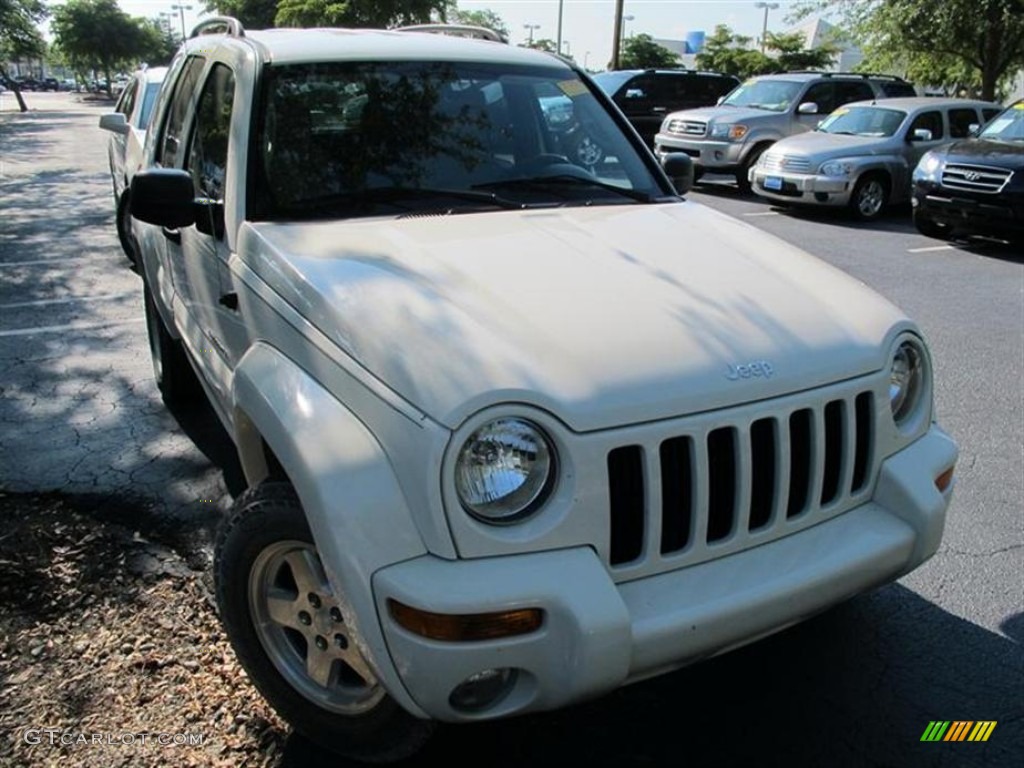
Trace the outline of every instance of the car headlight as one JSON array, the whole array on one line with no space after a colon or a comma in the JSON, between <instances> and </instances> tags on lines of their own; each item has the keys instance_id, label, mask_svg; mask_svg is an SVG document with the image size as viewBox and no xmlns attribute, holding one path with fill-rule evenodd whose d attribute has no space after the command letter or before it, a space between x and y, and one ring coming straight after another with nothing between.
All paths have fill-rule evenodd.
<instances>
[{"instance_id":1,"label":"car headlight","mask_svg":"<svg viewBox=\"0 0 1024 768\"><path fill-rule=\"evenodd\" d=\"M741 139L747 134L748 130L747 126L740 124L729 124L715 124L711 126L710 133L710 138L726 139L734 141Z\"/></svg>"},{"instance_id":2,"label":"car headlight","mask_svg":"<svg viewBox=\"0 0 1024 768\"><path fill-rule=\"evenodd\" d=\"M512 418L500 418L485 424L471 434L459 452L455 467L455 487L461 503L468 513L486 523L501 524L519 521L537 511L549 497L554 484L556 455L550 440L540 428L528 421Z\"/></svg>"},{"instance_id":3,"label":"car headlight","mask_svg":"<svg viewBox=\"0 0 1024 768\"><path fill-rule=\"evenodd\" d=\"M825 176L836 177L846 177L850 175L852 168L851 164L835 161L831 161L823 164L819 169L819 173Z\"/></svg>"},{"instance_id":4,"label":"car headlight","mask_svg":"<svg viewBox=\"0 0 1024 768\"><path fill-rule=\"evenodd\" d=\"M923 178L935 178L942 165L942 161L939 155L932 152L926 152L923 156L915 169L913 176L915 180Z\"/></svg>"},{"instance_id":5,"label":"car headlight","mask_svg":"<svg viewBox=\"0 0 1024 768\"><path fill-rule=\"evenodd\" d=\"M925 365L923 351L915 344L905 340L897 348L892 359L890 370L889 399L894 420L898 426L903 425L916 410L926 389L925 384Z\"/></svg>"}]
</instances>

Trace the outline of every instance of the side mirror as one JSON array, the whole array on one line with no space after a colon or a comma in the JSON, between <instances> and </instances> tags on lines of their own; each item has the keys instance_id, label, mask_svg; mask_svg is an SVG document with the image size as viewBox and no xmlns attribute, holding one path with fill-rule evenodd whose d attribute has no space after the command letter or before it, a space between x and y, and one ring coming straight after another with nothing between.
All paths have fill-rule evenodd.
<instances>
[{"instance_id":1,"label":"side mirror","mask_svg":"<svg viewBox=\"0 0 1024 768\"><path fill-rule=\"evenodd\" d=\"M819 113L819 108L817 102L803 102L798 107L797 112L804 115L811 114L811 115Z\"/></svg>"},{"instance_id":2,"label":"side mirror","mask_svg":"<svg viewBox=\"0 0 1024 768\"><path fill-rule=\"evenodd\" d=\"M694 182L694 169L693 162L689 155L682 153L670 153L662 157L661 163L663 170L669 178L678 194L683 195L692 189Z\"/></svg>"},{"instance_id":3,"label":"side mirror","mask_svg":"<svg viewBox=\"0 0 1024 768\"><path fill-rule=\"evenodd\" d=\"M973 137L977 137L980 133L981 129L981 125L977 123L971 123L968 127L968 136Z\"/></svg>"},{"instance_id":4,"label":"side mirror","mask_svg":"<svg viewBox=\"0 0 1024 768\"><path fill-rule=\"evenodd\" d=\"M130 131L124 114L115 112L101 115L99 122L99 127L104 130L120 135L125 135Z\"/></svg>"},{"instance_id":5,"label":"side mirror","mask_svg":"<svg viewBox=\"0 0 1024 768\"><path fill-rule=\"evenodd\" d=\"M726 96L724 95L718 98L716 102L716 106L724 103Z\"/></svg>"},{"instance_id":6,"label":"side mirror","mask_svg":"<svg viewBox=\"0 0 1024 768\"><path fill-rule=\"evenodd\" d=\"M933 133L928 129L915 129L910 136L910 142L928 142L932 141Z\"/></svg>"},{"instance_id":7,"label":"side mirror","mask_svg":"<svg viewBox=\"0 0 1024 768\"><path fill-rule=\"evenodd\" d=\"M132 177L130 203L132 216L144 222L172 229L190 226L196 221L194 185L191 175L186 170L154 168L138 172Z\"/></svg>"},{"instance_id":8,"label":"side mirror","mask_svg":"<svg viewBox=\"0 0 1024 768\"><path fill-rule=\"evenodd\" d=\"M625 91L624 98L630 100L635 99L639 99L643 98L645 94L643 90L638 88L630 88Z\"/></svg>"}]
</instances>

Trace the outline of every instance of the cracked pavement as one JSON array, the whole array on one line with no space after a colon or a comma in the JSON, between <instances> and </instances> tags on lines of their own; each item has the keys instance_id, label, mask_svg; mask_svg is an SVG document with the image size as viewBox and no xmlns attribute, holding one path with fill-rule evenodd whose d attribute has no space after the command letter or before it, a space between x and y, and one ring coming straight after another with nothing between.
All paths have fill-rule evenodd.
<instances>
[{"instance_id":1,"label":"cracked pavement","mask_svg":"<svg viewBox=\"0 0 1024 768\"><path fill-rule=\"evenodd\" d=\"M962 445L956 492L942 549L929 563L895 584L860 597L759 643L565 711L443 731L422 756L423 764L481 753L492 766L535 764L697 765L970 766L1019 764L1024 753L1024 276L1021 254L1008 249L963 249L913 254L909 249L934 244L914 233L905 210L873 225L856 225L837 217L774 214L766 203L708 184L690 197L755 224L826 259L883 292L919 321L931 343L937 369L937 408L941 422ZM116 242L105 136L96 126L104 106L85 104L68 94L29 94L33 115L11 115L8 95L0 98L0 490L62 491L115 500L128 496L142 500L153 514L206 540L239 480L230 442L209 410L181 420L166 411L152 379L139 284ZM933 744L918 741L929 720L998 720L989 743ZM340 764L313 754L295 764Z\"/></svg>"}]
</instances>

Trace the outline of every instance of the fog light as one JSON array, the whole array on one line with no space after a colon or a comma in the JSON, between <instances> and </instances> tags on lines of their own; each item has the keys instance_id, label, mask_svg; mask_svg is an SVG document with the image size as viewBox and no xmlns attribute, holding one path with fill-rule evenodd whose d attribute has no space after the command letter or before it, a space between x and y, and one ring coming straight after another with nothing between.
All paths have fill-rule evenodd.
<instances>
[{"instance_id":1,"label":"fog light","mask_svg":"<svg viewBox=\"0 0 1024 768\"><path fill-rule=\"evenodd\" d=\"M507 668L485 670L470 676L455 688L450 695L449 702L454 709L467 712L479 712L492 706L502 699L514 686L516 678L516 670Z\"/></svg>"},{"instance_id":2,"label":"fog light","mask_svg":"<svg viewBox=\"0 0 1024 768\"><path fill-rule=\"evenodd\" d=\"M935 478L935 484L940 493L944 493L950 486L952 482L954 474L954 467L950 467Z\"/></svg>"},{"instance_id":3,"label":"fog light","mask_svg":"<svg viewBox=\"0 0 1024 768\"><path fill-rule=\"evenodd\" d=\"M491 613L473 614L439 614L411 607L390 598L387 605L391 615L399 625L409 631L426 638L454 642L466 642L488 640L527 634L540 628L543 622L543 610L531 608Z\"/></svg>"},{"instance_id":4,"label":"fog light","mask_svg":"<svg viewBox=\"0 0 1024 768\"><path fill-rule=\"evenodd\" d=\"M822 203L826 203L829 197L828 193L820 192L816 192L814 196L816 201Z\"/></svg>"}]
</instances>

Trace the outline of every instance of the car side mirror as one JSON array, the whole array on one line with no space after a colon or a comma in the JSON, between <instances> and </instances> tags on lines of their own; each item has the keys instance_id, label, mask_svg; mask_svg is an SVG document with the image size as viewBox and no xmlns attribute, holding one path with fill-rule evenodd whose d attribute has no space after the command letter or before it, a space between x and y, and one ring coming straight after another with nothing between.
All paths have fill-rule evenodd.
<instances>
[{"instance_id":1,"label":"car side mirror","mask_svg":"<svg viewBox=\"0 0 1024 768\"><path fill-rule=\"evenodd\" d=\"M638 88L630 88L625 91L624 98L628 100L636 99L640 99L644 97L644 91Z\"/></svg>"},{"instance_id":2,"label":"car side mirror","mask_svg":"<svg viewBox=\"0 0 1024 768\"><path fill-rule=\"evenodd\" d=\"M99 122L100 128L118 135L126 135L129 131L129 127L127 123L125 115L121 113L115 112L101 115Z\"/></svg>"},{"instance_id":3,"label":"car side mirror","mask_svg":"<svg viewBox=\"0 0 1024 768\"><path fill-rule=\"evenodd\" d=\"M799 114L819 114L819 108L817 102L804 102L799 105L797 110Z\"/></svg>"},{"instance_id":4,"label":"car side mirror","mask_svg":"<svg viewBox=\"0 0 1024 768\"><path fill-rule=\"evenodd\" d=\"M973 137L977 137L980 133L981 129L981 125L977 123L971 123L968 127L968 136Z\"/></svg>"},{"instance_id":5,"label":"car side mirror","mask_svg":"<svg viewBox=\"0 0 1024 768\"><path fill-rule=\"evenodd\" d=\"M686 194L692 189L694 182L694 169L693 162L689 155L682 153L670 153L662 157L661 165L664 171L672 183L678 195Z\"/></svg>"},{"instance_id":6,"label":"car side mirror","mask_svg":"<svg viewBox=\"0 0 1024 768\"><path fill-rule=\"evenodd\" d=\"M723 104L727 96L723 95L718 98L716 102L716 106L719 105Z\"/></svg>"},{"instance_id":7,"label":"car side mirror","mask_svg":"<svg viewBox=\"0 0 1024 768\"><path fill-rule=\"evenodd\" d=\"M915 129L909 138L910 142L928 142L932 141L933 133L928 129Z\"/></svg>"},{"instance_id":8,"label":"car side mirror","mask_svg":"<svg viewBox=\"0 0 1024 768\"><path fill-rule=\"evenodd\" d=\"M190 226L195 223L196 217L195 195L192 177L188 172L176 169L153 168L138 172L132 177L130 203L132 216L144 222L172 229Z\"/></svg>"}]
</instances>

